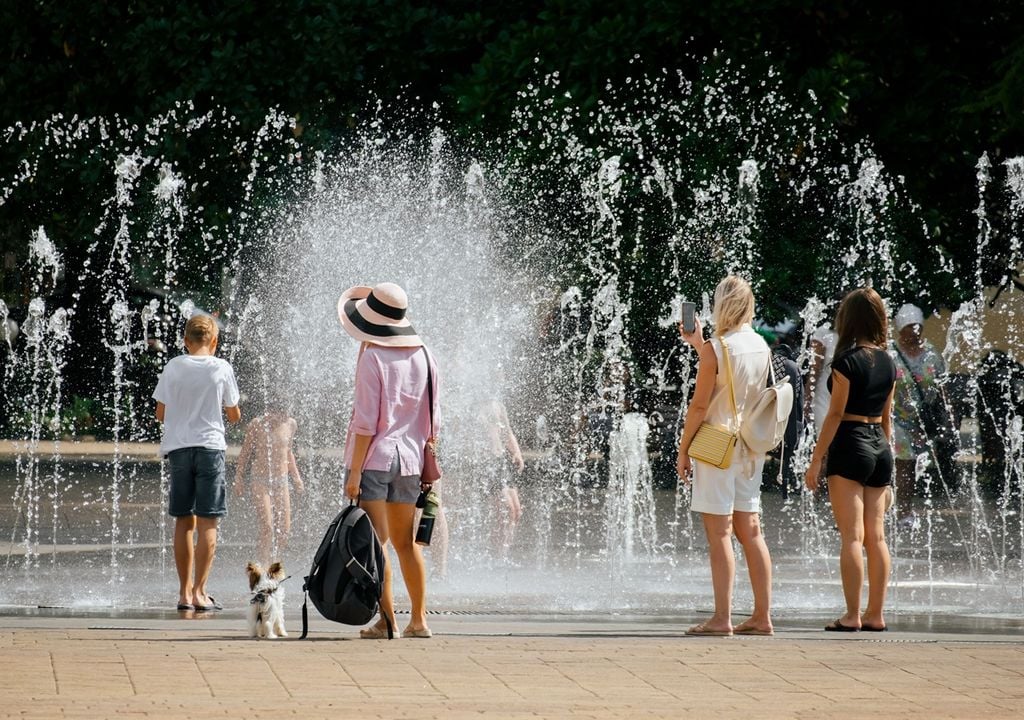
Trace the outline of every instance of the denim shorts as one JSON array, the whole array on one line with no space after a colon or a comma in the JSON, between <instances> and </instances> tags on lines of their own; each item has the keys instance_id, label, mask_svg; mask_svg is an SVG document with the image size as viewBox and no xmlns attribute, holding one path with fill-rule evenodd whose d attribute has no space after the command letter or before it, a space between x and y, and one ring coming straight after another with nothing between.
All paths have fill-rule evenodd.
<instances>
[{"instance_id":1,"label":"denim shorts","mask_svg":"<svg viewBox=\"0 0 1024 720\"><path fill-rule=\"evenodd\" d=\"M225 472L225 451L199 447L188 447L171 451L166 456L170 471L169 514L174 517L183 517L194 515L201 517L221 517L227 514Z\"/></svg>"},{"instance_id":2,"label":"denim shorts","mask_svg":"<svg viewBox=\"0 0 1024 720\"><path fill-rule=\"evenodd\" d=\"M397 452L388 471L363 469L361 477L360 494L360 501L366 501L385 500L390 503L397 503L414 504L421 492L419 475L404 476L400 475L401 470L399 458Z\"/></svg>"}]
</instances>

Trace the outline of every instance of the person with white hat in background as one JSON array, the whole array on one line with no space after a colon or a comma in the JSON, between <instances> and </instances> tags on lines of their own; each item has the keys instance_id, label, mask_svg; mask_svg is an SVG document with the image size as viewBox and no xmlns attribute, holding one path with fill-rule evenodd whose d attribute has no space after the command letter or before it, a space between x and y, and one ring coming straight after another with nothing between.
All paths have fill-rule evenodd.
<instances>
[{"instance_id":1,"label":"person with white hat in background","mask_svg":"<svg viewBox=\"0 0 1024 720\"><path fill-rule=\"evenodd\" d=\"M827 379L830 372L830 367L834 353L837 336L834 330L827 323L818 327L811 336L810 345L811 354L810 367L806 383L805 397L809 398L810 402L809 410L813 420L815 437L819 434L830 404L830 394L827 388Z\"/></svg>"},{"instance_id":2,"label":"person with white hat in background","mask_svg":"<svg viewBox=\"0 0 1024 720\"><path fill-rule=\"evenodd\" d=\"M923 336L924 315L921 307L908 303L900 307L894 318L897 379L894 401L894 435L897 488L902 491L897 497L908 498L913 494L918 457L924 455L933 471L938 469L945 483L953 483L952 471L953 439L951 415L943 391L942 384L946 377L946 368L942 356Z\"/></svg>"},{"instance_id":3,"label":"person with white hat in background","mask_svg":"<svg viewBox=\"0 0 1024 720\"><path fill-rule=\"evenodd\" d=\"M392 283L382 283L373 287L359 286L348 289L338 300L338 316L344 330L361 343L356 371L354 405L346 442L345 459L347 474L344 491L347 498L357 500L369 516L382 545L394 544L411 604L410 624L402 631L402 637L431 638L426 619L426 573L421 549L414 541L417 496L430 485L421 480L425 445L437 437L439 386L437 368L407 316L408 299L401 287ZM385 615L395 628L391 564L386 560L384 591L380 600L381 617L376 624L359 631L363 639L387 638Z\"/></svg>"}]
</instances>

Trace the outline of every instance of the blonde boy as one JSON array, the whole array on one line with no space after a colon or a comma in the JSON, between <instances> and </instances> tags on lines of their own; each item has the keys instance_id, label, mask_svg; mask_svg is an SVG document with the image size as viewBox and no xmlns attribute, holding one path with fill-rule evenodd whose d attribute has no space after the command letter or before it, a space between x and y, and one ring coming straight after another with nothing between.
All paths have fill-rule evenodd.
<instances>
[{"instance_id":1,"label":"blonde boy","mask_svg":"<svg viewBox=\"0 0 1024 720\"><path fill-rule=\"evenodd\" d=\"M215 356L219 330L213 317L195 314L186 324L184 343L189 354L172 358L165 366L153 395L156 402L156 418L164 424L161 453L168 461L170 473L169 514L175 518L174 552L179 581L178 610L208 611L221 609L221 605L207 593L206 585L216 549L218 519L226 514L225 461L226 444L222 410L228 421L234 423L240 421L239 394L233 370L228 362ZM193 546L198 529L198 542Z\"/></svg>"}]
</instances>

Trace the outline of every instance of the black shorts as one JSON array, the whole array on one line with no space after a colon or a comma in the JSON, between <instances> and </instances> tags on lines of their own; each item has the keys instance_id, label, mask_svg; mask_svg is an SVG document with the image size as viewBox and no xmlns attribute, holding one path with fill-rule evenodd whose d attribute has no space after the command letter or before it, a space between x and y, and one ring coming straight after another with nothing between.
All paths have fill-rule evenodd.
<instances>
[{"instance_id":1,"label":"black shorts","mask_svg":"<svg viewBox=\"0 0 1024 720\"><path fill-rule=\"evenodd\" d=\"M884 487L892 484L893 458L890 445L880 424L842 421L829 448L826 469L826 476L838 475L855 481L867 487Z\"/></svg>"}]
</instances>

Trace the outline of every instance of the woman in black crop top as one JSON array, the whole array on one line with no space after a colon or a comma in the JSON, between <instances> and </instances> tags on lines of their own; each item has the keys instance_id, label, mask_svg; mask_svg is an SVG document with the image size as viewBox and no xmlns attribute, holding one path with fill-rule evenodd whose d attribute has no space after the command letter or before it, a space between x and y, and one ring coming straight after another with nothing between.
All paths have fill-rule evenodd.
<instances>
[{"instance_id":1,"label":"woman in black crop top","mask_svg":"<svg viewBox=\"0 0 1024 720\"><path fill-rule=\"evenodd\" d=\"M841 538L840 567L847 612L824 629L831 631L883 631L887 629L883 613L891 561L884 534L884 515L891 490L893 470L891 412L896 373L893 361L885 349L887 338L887 319L884 304L876 292L869 287L851 291L843 300L835 317L839 337L827 384L831 394L829 410L821 429L805 478L806 487L816 491L823 459L827 451L826 473L830 500ZM861 594L864 578L862 548L867 554L869 594L867 608L861 614Z\"/></svg>"}]
</instances>

